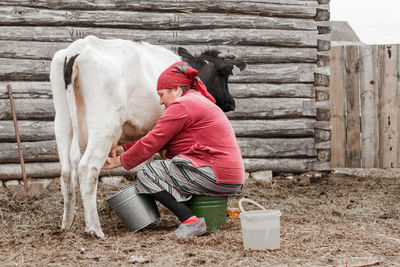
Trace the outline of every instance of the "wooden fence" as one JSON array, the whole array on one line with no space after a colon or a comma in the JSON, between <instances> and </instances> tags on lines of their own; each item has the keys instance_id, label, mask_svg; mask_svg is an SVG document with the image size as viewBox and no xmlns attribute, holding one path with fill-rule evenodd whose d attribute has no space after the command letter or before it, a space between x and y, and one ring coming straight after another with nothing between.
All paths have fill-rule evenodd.
<instances>
[{"instance_id":1,"label":"wooden fence","mask_svg":"<svg viewBox=\"0 0 400 267\"><path fill-rule=\"evenodd\" d=\"M398 76L399 68L399 45L362 45L360 46L336 46L331 48L331 78L330 85L332 133L332 157L331 161L332 167L367 168L397 168L399 164L399 80Z\"/></svg>"},{"instance_id":2,"label":"wooden fence","mask_svg":"<svg viewBox=\"0 0 400 267\"><path fill-rule=\"evenodd\" d=\"M50 177L59 175L59 166L53 129L54 109L49 81L49 70L51 59L56 51L66 47L73 41L89 35L95 35L101 38L119 38L136 41L145 41L175 50L180 46L187 48L192 54L212 48L234 55L247 63L246 69L239 75L230 77L229 84L230 90L236 101L236 110L227 114L235 130L248 172L271 170L275 172L300 172L329 169L330 139L329 105L317 96L325 96L329 90L326 75L317 72L318 68L328 64L330 43L326 36L329 31L329 0L273 0L241 1L211 1L207 0L173 1L62 0L52 1L0 0L0 180L13 179L20 176L18 157L6 88L8 82L12 85L28 174L31 177Z\"/></svg>"}]
</instances>

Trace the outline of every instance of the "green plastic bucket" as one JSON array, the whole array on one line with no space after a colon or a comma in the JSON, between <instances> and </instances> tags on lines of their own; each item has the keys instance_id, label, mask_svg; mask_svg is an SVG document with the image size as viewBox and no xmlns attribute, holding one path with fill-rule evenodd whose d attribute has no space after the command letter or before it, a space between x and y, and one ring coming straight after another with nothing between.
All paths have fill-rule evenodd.
<instances>
[{"instance_id":1,"label":"green plastic bucket","mask_svg":"<svg viewBox=\"0 0 400 267\"><path fill-rule=\"evenodd\" d=\"M210 229L217 229L224 228L226 224L227 200L227 196L201 196L197 195L192 197L186 204L196 215L198 217L204 217L206 222L207 228Z\"/></svg>"}]
</instances>

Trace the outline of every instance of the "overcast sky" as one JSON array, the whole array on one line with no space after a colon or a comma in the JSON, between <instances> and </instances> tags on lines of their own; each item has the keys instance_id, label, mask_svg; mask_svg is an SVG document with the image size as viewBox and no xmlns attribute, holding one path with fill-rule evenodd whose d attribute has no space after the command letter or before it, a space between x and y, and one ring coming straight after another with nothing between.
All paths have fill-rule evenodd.
<instances>
[{"instance_id":1,"label":"overcast sky","mask_svg":"<svg viewBox=\"0 0 400 267\"><path fill-rule=\"evenodd\" d=\"M369 44L400 44L400 0L330 0L331 21L347 21L359 37L362 42Z\"/></svg>"}]
</instances>

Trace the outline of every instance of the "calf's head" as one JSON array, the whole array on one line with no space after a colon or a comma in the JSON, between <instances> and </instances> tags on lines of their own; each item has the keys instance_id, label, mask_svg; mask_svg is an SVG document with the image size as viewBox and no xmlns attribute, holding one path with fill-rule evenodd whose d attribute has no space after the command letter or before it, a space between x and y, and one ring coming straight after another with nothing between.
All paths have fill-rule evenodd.
<instances>
[{"instance_id":1,"label":"calf's head","mask_svg":"<svg viewBox=\"0 0 400 267\"><path fill-rule=\"evenodd\" d=\"M186 49L179 47L177 53L181 56L182 60L190 64L191 66L199 71L199 76L205 84L209 92L215 99L217 104L224 112L233 111L235 108L235 102L229 91L228 84L228 79L230 75L236 74L245 68L246 64L239 60L232 58L224 58L219 56L220 52L216 50L210 50L204 52L198 56L191 55Z\"/></svg>"}]
</instances>

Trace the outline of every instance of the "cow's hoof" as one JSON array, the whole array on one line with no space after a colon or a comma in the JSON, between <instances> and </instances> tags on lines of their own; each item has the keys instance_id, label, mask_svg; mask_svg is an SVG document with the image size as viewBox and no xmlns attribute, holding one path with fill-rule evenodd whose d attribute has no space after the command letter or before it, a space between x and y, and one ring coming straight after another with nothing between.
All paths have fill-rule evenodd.
<instances>
[{"instance_id":1,"label":"cow's hoof","mask_svg":"<svg viewBox=\"0 0 400 267\"><path fill-rule=\"evenodd\" d=\"M85 234L91 237L103 238L105 237L104 233L100 230L97 230L97 231L93 229L89 230L87 230L86 229Z\"/></svg>"}]
</instances>

